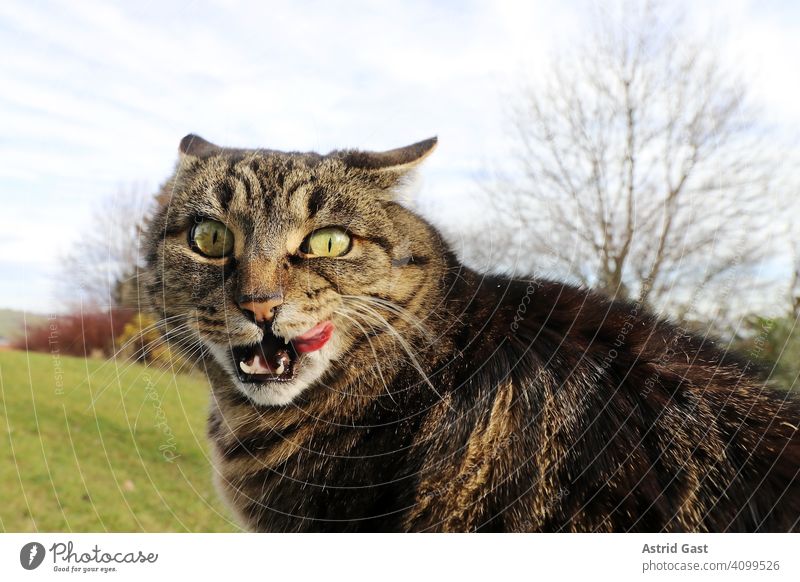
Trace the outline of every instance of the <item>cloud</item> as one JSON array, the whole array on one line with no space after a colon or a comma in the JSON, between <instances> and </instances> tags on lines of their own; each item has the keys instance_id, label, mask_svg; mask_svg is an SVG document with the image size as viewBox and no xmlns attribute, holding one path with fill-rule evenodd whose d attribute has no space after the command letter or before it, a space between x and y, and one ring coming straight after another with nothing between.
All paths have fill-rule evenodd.
<instances>
[{"instance_id":1,"label":"cloud","mask_svg":"<svg viewBox=\"0 0 800 582\"><path fill-rule=\"evenodd\" d=\"M56 269L58 258L52 247L73 244L87 224L90 208L125 184L141 180L154 187L171 172L179 139L191 130L221 144L325 151L339 147L392 148L438 133L441 146L426 167L419 203L437 223L477 220L482 213L475 176L507 155L504 97L518 88L521 73L533 79L547 63L550 49L575 37L592 2L375 2L276 2L148 3L51 1L0 3L0 77L4 90L0 100L0 189L4 202L4 230L13 232L14 244L3 249L19 267L19 286L38 286L35 295L0 290L0 304L29 308L41 302L41 273L15 257L28 256L31 263ZM735 4L731 36L724 37L727 52L746 46L750 66L763 72L758 94L778 119L799 120L800 89L794 75L798 18L790 21L747 1ZM719 2L695 13L699 25L728 9Z\"/></svg>"}]
</instances>

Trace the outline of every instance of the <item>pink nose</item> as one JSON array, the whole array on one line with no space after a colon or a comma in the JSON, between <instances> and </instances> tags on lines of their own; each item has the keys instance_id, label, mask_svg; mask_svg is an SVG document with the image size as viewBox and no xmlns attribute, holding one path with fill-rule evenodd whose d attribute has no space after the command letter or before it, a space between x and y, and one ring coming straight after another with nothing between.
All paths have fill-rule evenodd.
<instances>
[{"instance_id":1,"label":"pink nose","mask_svg":"<svg viewBox=\"0 0 800 582\"><path fill-rule=\"evenodd\" d=\"M237 303L245 314L257 323L263 323L271 321L274 315L274 310L284 302L282 296L275 296L266 298L245 298Z\"/></svg>"}]
</instances>

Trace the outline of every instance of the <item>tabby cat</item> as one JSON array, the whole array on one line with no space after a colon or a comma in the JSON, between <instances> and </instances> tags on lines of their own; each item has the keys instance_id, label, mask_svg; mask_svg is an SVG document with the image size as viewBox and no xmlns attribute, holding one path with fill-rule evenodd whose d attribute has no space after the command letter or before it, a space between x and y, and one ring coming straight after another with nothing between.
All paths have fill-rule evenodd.
<instances>
[{"instance_id":1,"label":"tabby cat","mask_svg":"<svg viewBox=\"0 0 800 582\"><path fill-rule=\"evenodd\" d=\"M168 338L198 351L212 388L208 429L217 487L245 528L257 531L507 531L522 532L793 531L800 528L800 405L782 392L771 390L751 363L650 314L638 303L612 300L592 291L538 278L519 280L478 273L462 265L430 224L397 202L397 194L419 162L435 148L436 138L382 153L342 150L325 155L219 147L191 134L181 141L178 168L160 193L158 208L147 228L145 290Z\"/></svg>"}]
</instances>

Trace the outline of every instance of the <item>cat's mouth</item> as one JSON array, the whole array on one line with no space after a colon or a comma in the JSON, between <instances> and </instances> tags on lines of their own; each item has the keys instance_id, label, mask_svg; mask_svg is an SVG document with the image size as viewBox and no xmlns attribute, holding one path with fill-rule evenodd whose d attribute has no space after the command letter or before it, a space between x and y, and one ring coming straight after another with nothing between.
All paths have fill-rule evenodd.
<instances>
[{"instance_id":1,"label":"cat's mouth","mask_svg":"<svg viewBox=\"0 0 800 582\"><path fill-rule=\"evenodd\" d=\"M290 340L275 335L268 326L264 330L264 335L261 343L245 346L231 346L231 354L239 381L245 383L288 382L295 378L301 365L302 355L319 350L330 340L334 329L332 322L324 321Z\"/></svg>"}]
</instances>

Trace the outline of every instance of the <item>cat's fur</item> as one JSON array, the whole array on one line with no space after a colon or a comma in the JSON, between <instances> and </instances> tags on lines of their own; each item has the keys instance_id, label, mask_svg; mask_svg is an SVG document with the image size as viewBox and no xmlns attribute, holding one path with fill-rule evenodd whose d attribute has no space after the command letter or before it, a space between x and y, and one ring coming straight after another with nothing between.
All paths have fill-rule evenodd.
<instances>
[{"instance_id":1,"label":"cat's fur","mask_svg":"<svg viewBox=\"0 0 800 582\"><path fill-rule=\"evenodd\" d=\"M218 488L247 529L265 531L791 531L800 528L800 406L783 392L772 391L747 361L649 314L642 305L619 301L561 283L481 275L462 266L433 227L394 200L396 189L411 168L435 146L434 140L380 154L342 150L326 155L221 148L187 135L176 172L163 189L158 210L147 231L146 292L166 327L201 344L213 393L208 428ZM336 323L334 339L319 352L307 354L302 373L287 387L242 385L232 372L227 346L260 341L262 332L236 305L238 295L277 291L285 297L272 323L273 333L290 339L325 318ZM235 257L211 261L194 253L187 243L187 230L199 215L222 221L236 234ZM295 249L311 230L328 225L345 226L356 238L355 253L334 259L298 259Z\"/></svg>"}]
</instances>

